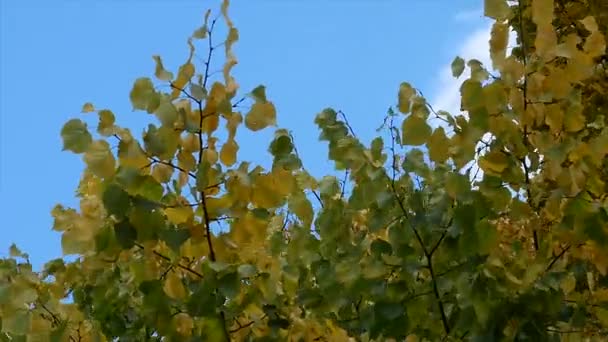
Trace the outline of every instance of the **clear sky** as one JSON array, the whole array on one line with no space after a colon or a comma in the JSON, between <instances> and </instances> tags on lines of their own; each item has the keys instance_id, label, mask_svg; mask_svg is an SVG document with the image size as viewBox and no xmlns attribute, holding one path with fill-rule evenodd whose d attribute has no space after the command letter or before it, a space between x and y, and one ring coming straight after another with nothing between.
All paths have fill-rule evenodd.
<instances>
[{"instance_id":1,"label":"clear sky","mask_svg":"<svg viewBox=\"0 0 608 342\"><path fill-rule=\"evenodd\" d=\"M30 254L34 266L61 255L60 235L52 231L50 211L56 203L77 207L74 194L83 166L80 156L61 151L60 129L68 119L86 116L79 113L84 102L93 102L98 109L109 108L117 115L117 123L139 134L150 118L145 112L132 112L128 94L136 77L153 76L154 64L151 55L161 55L167 69L175 70L188 57L187 37L201 24L205 8L219 9L220 0L143 1L0 0L0 214L0 256L5 256L12 242ZM315 176L331 172L331 165L326 162L326 147L318 141L318 132L313 117L326 106L344 111L359 137L366 141L371 139L390 105L395 104L399 83L406 80L421 89L427 97L445 109L454 109L459 84L447 77L449 64L456 55L487 56L487 23L481 17L482 0L305 0L232 0L230 14L241 35L235 49L239 63L233 70L243 94L259 84L266 84L268 96L278 109L278 125L294 131L298 148L306 166ZM274 130L268 129L261 134L240 136L239 159L268 165L267 147ZM90 123L96 122L96 114L88 114Z\"/></svg>"}]
</instances>

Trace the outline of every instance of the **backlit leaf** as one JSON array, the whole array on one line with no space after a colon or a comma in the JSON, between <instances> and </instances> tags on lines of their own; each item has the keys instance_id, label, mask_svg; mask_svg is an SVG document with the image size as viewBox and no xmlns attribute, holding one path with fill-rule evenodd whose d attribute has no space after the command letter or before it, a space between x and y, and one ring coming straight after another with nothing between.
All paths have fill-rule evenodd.
<instances>
[{"instance_id":1,"label":"backlit leaf","mask_svg":"<svg viewBox=\"0 0 608 342\"><path fill-rule=\"evenodd\" d=\"M431 135L431 128L428 124L425 119L419 118L418 116L410 115L403 121L402 130L402 142L407 145L417 146L425 144L428 140Z\"/></svg>"},{"instance_id":2,"label":"backlit leaf","mask_svg":"<svg viewBox=\"0 0 608 342\"><path fill-rule=\"evenodd\" d=\"M63 127L61 131L61 135L63 140L63 150L69 150L75 153L82 153L86 151L92 142L92 136L88 131L86 123L78 119L72 119L67 122Z\"/></svg>"},{"instance_id":3,"label":"backlit leaf","mask_svg":"<svg viewBox=\"0 0 608 342\"><path fill-rule=\"evenodd\" d=\"M253 104L250 110L245 117L245 123L246 127L253 131L258 131L270 126L276 125L276 110L272 102L259 102Z\"/></svg>"},{"instance_id":4,"label":"backlit leaf","mask_svg":"<svg viewBox=\"0 0 608 342\"><path fill-rule=\"evenodd\" d=\"M170 72L165 70L162 61L161 57L157 55L153 55L155 56L152 56L155 62L155 75L159 80L164 81L169 81L173 79L173 74Z\"/></svg>"},{"instance_id":5,"label":"backlit leaf","mask_svg":"<svg viewBox=\"0 0 608 342\"><path fill-rule=\"evenodd\" d=\"M458 56L456 57L455 57L451 64L451 68L452 76L456 78L460 77L462 74L465 68L465 60Z\"/></svg>"}]
</instances>

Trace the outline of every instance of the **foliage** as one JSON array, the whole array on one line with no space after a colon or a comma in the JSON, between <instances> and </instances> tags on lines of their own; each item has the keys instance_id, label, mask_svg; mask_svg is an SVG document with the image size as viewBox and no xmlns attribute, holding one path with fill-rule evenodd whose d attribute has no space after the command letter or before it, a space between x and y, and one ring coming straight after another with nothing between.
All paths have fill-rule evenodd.
<instances>
[{"instance_id":1,"label":"foliage","mask_svg":"<svg viewBox=\"0 0 608 342\"><path fill-rule=\"evenodd\" d=\"M399 88L395 109L390 109L378 136L367 146L356 136L342 112L326 108L314 119L329 147L328 156L344 174L315 178L305 170L289 131L277 128L268 150L274 158L269 170L238 159L237 132L243 123L251 132L276 127L276 110L262 85L240 98L231 70L237 62L231 48L239 37L223 3L221 12L228 36L215 46L217 18L208 13L189 41L190 56L175 74L165 69L160 56L154 56L156 80L137 78L129 95L134 109L157 116L159 124L149 125L139 140L128 129L119 126L112 111L85 104L82 112L100 115L95 134L82 119L72 119L62 128L63 148L83 156L86 167L79 186L80 209L56 206L52 212L64 253L78 256L74 261L52 260L39 272L34 272L26 254L13 245L10 258L0 260L0 309L2 338L14 341L155 341L231 341L470 340L606 340L608 332L608 203L606 184L608 173L608 81L606 43L608 8L602 0L520 0L485 0L485 16L495 19L489 44L495 74L477 60L454 59L451 72L459 78L468 67L471 75L461 83L462 113L436 112L413 86L404 82ZM212 80L208 65L221 47L226 52L222 79ZM207 58L201 69L192 62L197 42L206 44ZM509 30L517 33L517 45L508 52ZM158 84L170 84L170 92L158 91Z\"/></svg>"}]
</instances>

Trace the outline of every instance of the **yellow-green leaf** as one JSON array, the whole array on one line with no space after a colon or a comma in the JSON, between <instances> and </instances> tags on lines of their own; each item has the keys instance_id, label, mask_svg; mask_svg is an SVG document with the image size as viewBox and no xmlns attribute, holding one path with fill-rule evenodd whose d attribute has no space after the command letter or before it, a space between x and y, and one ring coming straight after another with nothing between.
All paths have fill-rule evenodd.
<instances>
[{"instance_id":1,"label":"yellow-green leaf","mask_svg":"<svg viewBox=\"0 0 608 342\"><path fill-rule=\"evenodd\" d=\"M402 130L402 140L403 144L415 146L421 145L425 144L428 140L431 134L431 128L428 124L425 119L418 117L419 116L410 115L403 121Z\"/></svg>"},{"instance_id":2,"label":"yellow-green leaf","mask_svg":"<svg viewBox=\"0 0 608 342\"><path fill-rule=\"evenodd\" d=\"M63 150L69 150L75 153L82 153L86 151L92 142L92 136L88 131L86 123L79 119L71 119L64 125L61 131L61 136L63 140Z\"/></svg>"},{"instance_id":3,"label":"yellow-green leaf","mask_svg":"<svg viewBox=\"0 0 608 342\"><path fill-rule=\"evenodd\" d=\"M82 108L82 113L86 113L95 111L94 105L92 103L88 102L84 104Z\"/></svg>"},{"instance_id":4,"label":"yellow-green leaf","mask_svg":"<svg viewBox=\"0 0 608 342\"><path fill-rule=\"evenodd\" d=\"M415 90L408 82L403 82L400 86L398 94L398 108L401 113L406 114L410 112L411 101L411 97L415 95Z\"/></svg>"},{"instance_id":5,"label":"yellow-green leaf","mask_svg":"<svg viewBox=\"0 0 608 342\"><path fill-rule=\"evenodd\" d=\"M451 64L451 70L453 77L457 78L461 76L465 68L465 60L458 56L456 57L455 57Z\"/></svg>"},{"instance_id":6,"label":"yellow-green leaf","mask_svg":"<svg viewBox=\"0 0 608 342\"><path fill-rule=\"evenodd\" d=\"M111 110L101 110L98 112L99 120L97 131L101 136L110 136L116 133L114 125L115 121L115 117Z\"/></svg>"},{"instance_id":7,"label":"yellow-green leaf","mask_svg":"<svg viewBox=\"0 0 608 342\"><path fill-rule=\"evenodd\" d=\"M134 109L138 109L145 110L149 113L153 113L157 109L160 104L160 95L155 91L154 86L152 82L149 78L138 78L135 82L132 89L130 93L130 99Z\"/></svg>"},{"instance_id":8,"label":"yellow-green leaf","mask_svg":"<svg viewBox=\"0 0 608 342\"><path fill-rule=\"evenodd\" d=\"M164 69L164 68L161 57L157 55L151 56L154 60L156 65L155 68L155 76L160 80L165 81L169 81L173 79L173 74L170 72Z\"/></svg>"},{"instance_id":9,"label":"yellow-green leaf","mask_svg":"<svg viewBox=\"0 0 608 342\"><path fill-rule=\"evenodd\" d=\"M479 165L483 171L489 174L500 174L505 170L508 165L509 161L507 155L501 152L497 151L490 151L479 159Z\"/></svg>"},{"instance_id":10,"label":"yellow-green leaf","mask_svg":"<svg viewBox=\"0 0 608 342\"><path fill-rule=\"evenodd\" d=\"M435 129L428 142L429 154L430 159L436 162L441 163L445 162L448 158L449 146L449 140L446 136L443 127L439 127Z\"/></svg>"},{"instance_id":11,"label":"yellow-green leaf","mask_svg":"<svg viewBox=\"0 0 608 342\"><path fill-rule=\"evenodd\" d=\"M84 156L84 160L91 171L97 176L101 178L108 178L113 176L115 172L115 159L107 142L103 140L97 140L91 144Z\"/></svg>"},{"instance_id":12,"label":"yellow-green leaf","mask_svg":"<svg viewBox=\"0 0 608 342\"><path fill-rule=\"evenodd\" d=\"M502 20L507 19L510 13L510 10L506 0L484 0L484 16L498 20Z\"/></svg>"},{"instance_id":13,"label":"yellow-green leaf","mask_svg":"<svg viewBox=\"0 0 608 342\"><path fill-rule=\"evenodd\" d=\"M184 223L190 220L193 216L193 211L191 207L178 207L174 208L169 208L163 209L169 221L177 225Z\"/></svg>"}]
</instances>

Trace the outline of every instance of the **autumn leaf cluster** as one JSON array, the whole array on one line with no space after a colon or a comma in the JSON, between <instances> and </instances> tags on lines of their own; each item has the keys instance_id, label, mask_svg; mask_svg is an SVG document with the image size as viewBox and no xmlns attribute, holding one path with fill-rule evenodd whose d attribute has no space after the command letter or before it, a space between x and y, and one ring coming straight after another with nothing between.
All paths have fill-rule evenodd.
<instances>
[{"instance_id":1,"label":"autumn leaf cluster","mask_svg":"<svg viewBox=\"0 0 608 342\"><path fill-rule=\"evenodd\" d=\"M484 14L493 21L489 43L491 65L456 57L452 63L453 76L460 79L461 112L453 113L433 108L414 86L403 81L377 135L369 144L360 140L342 111L326 108L314 117L336 174L316 178L308 172L294 143L293 132L278 126L277 110L262 85L243 93L231 72L237 61L233 48L240 34L228 14L228 0L224 0L218 15L208 11L188 41L190 55L176 71L167 70L160 55L154 57L154 77L137 78L129 95L134 110L157 117L139 136L120 124L112 110L85 103L82 116L98 115L96 129L80 117L66 122L61 131L64 150L81 155L86 167L77 190L79 208L57 205L52 212L64 254L77 256L71 261L52 259L39 271L33 270L27 254L12 245L11 257L0 260L0 338L11 341L416 341L463 340L600 341L608 339L608 57L607 53L608 3L601 0L484 0ZM253 165L239 155L239 131L275 130L268 147L273 163L265 167ZM211 61L223 59L220 75L210 72ZM216 26L224 24L226 35L219 38ZM516 46L508 46L510 34L516 36ZM204 64L192 58L202 50Z\"/></svg>"}]
</instances>

